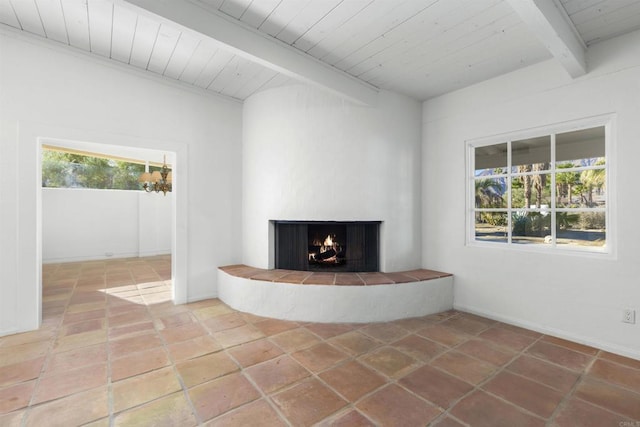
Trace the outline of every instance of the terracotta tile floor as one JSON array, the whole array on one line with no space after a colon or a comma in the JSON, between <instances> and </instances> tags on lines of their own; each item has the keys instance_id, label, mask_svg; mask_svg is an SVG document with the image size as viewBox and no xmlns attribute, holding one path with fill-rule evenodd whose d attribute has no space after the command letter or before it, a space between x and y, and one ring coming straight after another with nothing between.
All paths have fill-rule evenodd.
<instances>
[{"instance_id":1,"label":"terracotta tile floor","mask_svg":"<svg viewBox=\"0 0 640 427\"><path fill-rule=\"evenodd\" d=\"M179 306L170 303L170 258L162 257L49 265L44 266L44 321L41 330L0 338L0 426L119 426L123 425L206 426L403 426L589 426L640 427L640 362L472 315L453 311L425 317L378 324L314 324L267 319L235 311L216 299Z\"/></svg>"}]
</instances>

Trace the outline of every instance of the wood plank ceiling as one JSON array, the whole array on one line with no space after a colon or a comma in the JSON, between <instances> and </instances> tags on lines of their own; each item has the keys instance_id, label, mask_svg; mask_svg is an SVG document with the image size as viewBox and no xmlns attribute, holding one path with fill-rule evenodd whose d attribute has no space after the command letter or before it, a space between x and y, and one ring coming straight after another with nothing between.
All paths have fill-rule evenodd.
<instances>
[{"instance_id":1,"label":"wood plank ceiling","mask_svg":"<svg viewBox=\"0 0 640 427\"><path fill-rule=\"evenodd\" d=\"M421 101L553 57L507 1L500 0L188 0L189 4L199 6L202 13L224 18L323 64L335 71L349 76L374 87L401 92ZM238 53L210 37L149 13L144 13L122 0L0 0L0 23L72 48L100 56L183 83L241 100L258 91L292 82L282 70ZM640 0L559 0L581 39L587 45L640 28Z\"/></svg>"}]
</instances>

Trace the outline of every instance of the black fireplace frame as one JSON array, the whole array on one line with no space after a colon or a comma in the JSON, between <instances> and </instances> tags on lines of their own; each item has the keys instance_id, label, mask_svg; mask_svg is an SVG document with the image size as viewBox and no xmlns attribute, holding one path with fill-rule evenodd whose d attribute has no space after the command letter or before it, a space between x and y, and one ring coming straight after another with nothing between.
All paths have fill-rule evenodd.
<instances>
[{"instance_id":1,"label":"black fireplace frame","mask_svg":"<svg viewBox=\"0 0 640 427\"><path fill-rule=\"evenodd\" d=\"M298 221L274 220L274 243L275 269L281 269L307 271L347 272L379 272L380 254L380 225L382 221ZM346 235L346 262L342 265L337 265L330 268L310 264L308 255L309 239L309 226L344 226Z\"/></svg>"}]
</instances>

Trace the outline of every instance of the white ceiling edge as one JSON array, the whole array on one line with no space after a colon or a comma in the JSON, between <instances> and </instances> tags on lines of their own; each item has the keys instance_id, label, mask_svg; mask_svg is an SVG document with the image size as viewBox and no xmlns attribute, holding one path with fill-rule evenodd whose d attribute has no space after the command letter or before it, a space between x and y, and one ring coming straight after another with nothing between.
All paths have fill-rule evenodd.
<instances>
[{"instance_id":1,"label":"white ceiling edge","mask_svg":"<svg viewBox=\"0 0 640 427\"><path fill-rule=\"evenodd\" d=\"M563 6L556 0L506 0L525 23L531 31L560 63L573 79L587 74L587 68L585 56L586 46L566 12Z\"/></svg>"},{"instance_id":2,"label":"white ceiling edge","mask_svg":"<svg viewBox=\"0 0 640 427\"><path fill-rule=\"evenodd\" d=\"M65 44L22 30L12 27L8 25L0 24L0 36L5 36L13 38L62 53L94 62L98 64L148 80L178 89L187 91L194 94L232 103L238 105L243 105L243 100L235 98L213 91L202 88L152 72L145 70L108 58Z\"/></svg>"},{"instance_id":3,"label":"white ceiling edge","mask_svg":"<svg viewBox=\"0 0 640 427\"><path fill-rule=\"evenodd\" d=\"M322 87L358 103L372 106L377 104L378 88L354 77L274 38L260 32L237 20L220 13L204 4L197 4L189 0L115 0L119 3L133 9L138 13L145 14L155 19L160 19L170 25L180 26L183 31L191 31L211 38L238 56L248 59L299 81Z\"/></svg>"}]
</instances>

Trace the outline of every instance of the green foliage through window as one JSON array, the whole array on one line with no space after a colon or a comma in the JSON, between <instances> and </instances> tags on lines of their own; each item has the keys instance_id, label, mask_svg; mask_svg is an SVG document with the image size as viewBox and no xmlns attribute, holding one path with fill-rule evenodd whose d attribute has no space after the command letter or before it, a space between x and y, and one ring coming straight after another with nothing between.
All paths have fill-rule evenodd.
<instances>
[{"instance_id":1,"label":"green foliage through window","mask_svg":"<svg viewBox=\"0 0 640 427\"><path fill-rule=\"evenodd\" d=\"M133 163L112 159L44 149L42 156L42 187L59 188L81 188L104 189L141 190L141 184L137 181L140 174L144 172L145 166L141 164Z\"/></svg>"}]
</instances>

